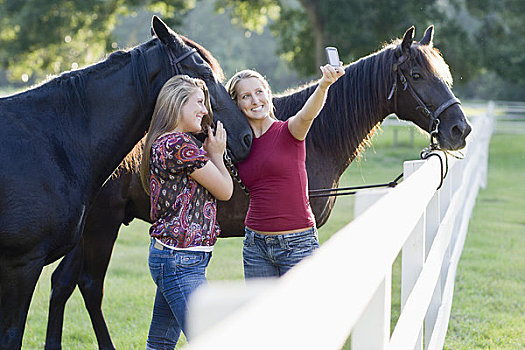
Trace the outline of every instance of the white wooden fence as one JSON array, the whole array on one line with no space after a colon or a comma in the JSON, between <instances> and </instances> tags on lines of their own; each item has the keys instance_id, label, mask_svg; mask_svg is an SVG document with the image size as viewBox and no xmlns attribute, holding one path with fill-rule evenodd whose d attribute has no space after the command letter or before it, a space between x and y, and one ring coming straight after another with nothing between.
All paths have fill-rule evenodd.
<instances>
[{"instance_id":1,"label":"white wooden fence","mask_svg":"<svg viewBox=\"0 0 525 350\"><path fill-rule=\"evenodd\" d=\"M515 133L524 134L525 132L525 102L507 101L496 101L496 109L500 112L497 116L497 126L494 132L499 132L509 134L517 134Z\"/></svg>"},{"instance_id":2,"label":"white wooden fence","mask_svg":"<svg viewBox=\"0 0 525 350\"><path fill-rule=\"evenodd\" d=\"M193 336L186 350L205 349L309 349L322 350L341 349L350 335L352 350L397 349L442 349L445 337L451 308L456 269L462 250L470 217L479 188L485 185L489 143L493 125L492 115L475 117L464 160L449 159L449 171L441 189L436 191L440 182L441 164L436 156L424 161L410 161L404 163L405 179L338 232L309 258L304 260L280 279L243 286L210 285L196 292L190 308L189 320ZM397 323L391 333L391 305L392 263L402 252L401 312ZM377 194L360 194L356 201L366 201Z\"/></svg>"}]
</instances>

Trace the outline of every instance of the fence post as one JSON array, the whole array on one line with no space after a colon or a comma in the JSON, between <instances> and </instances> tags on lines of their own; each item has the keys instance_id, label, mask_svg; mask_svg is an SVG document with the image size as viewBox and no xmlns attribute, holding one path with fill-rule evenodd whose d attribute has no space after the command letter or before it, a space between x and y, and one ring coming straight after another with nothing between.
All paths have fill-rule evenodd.
<instances>
[{"instance_id":1,"label":"fence post","mask_svg":"<svg viewBox=\"0 0 525 350\"><path fill-rule=\"evenodd\" d=\"M481 180L481 187L485 189L487 182L488 162L489 150L489 146L490 142L485 140L480 147L483 147L482 154L482 159L481 161L483 165L482 169ZM486 124L488 124L487 129L488 127L491 131L494 127L495 119L494 113L495 105L494 101L489 101L488 103L486 117L485 115L486 120ZM484 137L490 139L492 132L487 132Z\"/></svg>"},{"instance_id":2,"label":"fence post","mask_svg":"<svg viewBox=\"0 0 525 350\"><path fill-rule=\"evenodd\" d=\"M351 350L385 350L389 342L390 336L391 301L392 269L390 265L385 272L385 277L371 299L358 321L353 328L351 335Z\"/></svg>"},{"instance_id":3,"label":"fence post","mask_svg":"<svg viewBox=\"0 0 525 350\"><path fill-rule=\"evenodd\" d=\"M382 350L386 348L390 335L391 299L391 280L392 272L391 267L385 271L385 277L358 321L353 328L352 333L351 344L352 350ZM358 217L362 213L386 194L388 193L388 189L372 189L374 190L357 191L354 204L354 218Z\"/></svg>"},{"instance_id":4,"label":"fence post","mask_svg":"<svg viewBox=\"0 0 525 350\"><path fill-rule=\"evenodd\" d=\"M425 259L425 212L423 212L421 217L406 242L402 249L401 266L401 311L402 311L411 292L423 267ZM418 160L420 161L410 161L404 162L404 178L406 179L424 164L424 161ZM422 349L423 344L422 340L422 330L423 326L421 323L419 332L419 336L414 346L414 350Z\"/></svg>"},{"instance_id":5,"label":"fence post","mask_svg":"<svg viewBox=\"0 0 525 350\"><path fill-rule=\"evenodd\" d=\"M438 191L430 201L426 211L427 216L426 229L426 255L427 257L438 231L440 223L440 192ZM432 334L439 310L439 306L441 303L441 277L439 277L425 317L425 326L424 339L430 339Z\"/></svg>"}]
</instances>

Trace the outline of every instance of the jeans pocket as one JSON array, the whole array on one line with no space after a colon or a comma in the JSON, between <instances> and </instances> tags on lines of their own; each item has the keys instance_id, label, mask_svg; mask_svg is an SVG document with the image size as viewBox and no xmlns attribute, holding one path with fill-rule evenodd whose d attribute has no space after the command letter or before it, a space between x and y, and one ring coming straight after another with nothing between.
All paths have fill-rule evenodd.
<instances>
[{"instance_id":1,"label":"jeans pocket","mask_svg":"<svg viewBox=\"0 0 525 350\"><path fill-rule=\"evenodd\" d=\"M315 249L319 248L319 243L314 235L309 235L307 236L295 237L288 239L286 243L287 249L290 255L295 257L302 258L311 255Z\"/></svg>"},{"instance_id":2,"label":"jeans pocket","mask_svg":"<svg viewBox=\"0 0 525 350\"><path fill-rule=\"evenodd\" d=\"M204 263L205 263L206 258L206 254L202 252L177 252L176 257L176 264L177 266L186 267L192 267L200 265Z\"/></svg>"},{"instance_id":3,"label":"jeans pocket","mask_svg":"<svg viewBox=\"0 0 525 350\"><path fill-rule=\"evenodd\" d=\"M296 248L303 247L314 247L314 248L319 246L318 240L316 238L313 234L309 235L301 236L286 238L286 243L288 247L296 249Z\"/></svg>"}]
</instances>

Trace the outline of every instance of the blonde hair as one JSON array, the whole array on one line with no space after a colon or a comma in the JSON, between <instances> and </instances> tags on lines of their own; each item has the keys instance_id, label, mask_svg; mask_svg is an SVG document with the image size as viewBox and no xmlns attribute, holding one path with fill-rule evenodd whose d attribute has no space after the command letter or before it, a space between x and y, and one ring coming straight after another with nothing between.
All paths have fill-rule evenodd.
<instances>
[{"instance_id":1,"label":"blonde hair","mask_svg":"<svg viewBox=\"0 0 525 350\"><path fill-rule=\"evenodd\" d=\"M190 77L186 75L176 75L168 80L161 89L158 95L148 132L145 141L140 170L140 175L142 184L146 192L150 194L149 184L150 176L150 168L149 164L151 155L151 148L154 141L160 136L175 129L178 125L181 119L181 112L184 105L192 94L202 89L205 98L204 103L208 113L202 120L201 126L205 131L207 126L212 124L213 115L207 87L203 80Z\"/></svg>"},{"instance_id":2,"label":"blonde hair","mask_svg":"<svg viewBox=\"0 0 525 350\"><path fill-rule=\"evenodd\" d=\"M252 70L243 70L238 72L232 77L230 78L225 87L228 92L235 103L238 105L237 98L238 98L237 85L240 81L246 79L251 78L255 78L259 80L262 84L267 93L268 97L269 109L269 113L271 118L276 119L274 112L274 108L272 100L272 93L268 82L261 74L256 71Z\"/></svg>"}]
</instances>

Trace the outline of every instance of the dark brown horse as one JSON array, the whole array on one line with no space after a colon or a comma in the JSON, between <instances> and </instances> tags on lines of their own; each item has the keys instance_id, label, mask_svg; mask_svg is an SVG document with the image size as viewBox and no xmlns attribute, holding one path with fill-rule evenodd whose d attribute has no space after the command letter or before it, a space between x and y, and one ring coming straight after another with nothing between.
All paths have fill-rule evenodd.
<instances>
[{"instance_id":1,"label":"dark brown horse","mask_svg":"<svg viewBox=\"0 0 525 350\"><path fill-rule=\"evenodd\" d=\"M0 99L0 138L2 142L0 149L0 191L0 349L20 349L27 313L34 288L43 267L63 256L79 243L87 212L100 188L134 146L144 135L148 127L157 95L164 82L175 74L183 73L206 80L216 118L221 119L229 131L228 146L234 158L242 159L248 154L251 141L251 130L247 122L215 75L210 65L216 63L205 49L176 34L155 16L151 28L156 37L126 52L120 51L112 54L104 61L80 70L65 73L33 89Z\"/></svg>"},{"instance_id":2,"label":"dark brown horse","mask_svg":"<svg viewBox=\"0 0 525 350\"><path fill-rule=\"evenodd\" d=\"M315 121L307 138L307 169L310 189L337 187L340 177L377 127L388 115L395 112L400 118L412 121L423 129L429 131L435 130L437 124L434 120L440 120L436 137L441 148L453 150L462 148L471 129L450 88L451 81L449 69L437 50L432 48L433 27L429 27L421 41L413 42L414 28L408 29L403 38L377 52L346 67L346 74L331 87L325 107ZM55 345L59 340L65 303L78 283L87 305L97 337L100 348L109 349L113 348L101 310L103 280L119 226L137 217L149 222L149 202L138 181L138 172L132 171L122 171L108 182L100 194L88 217L84 234L84 241L69 255L61 263L53 275L48 331L48 340L53 337ZM243 222L248 205L248 198L237 185L233 197L229 202L219 203L219 218L223 237L244 236ZM287 95L275 98L276 114L279 119L287 119L299 110L315 88L314 84ZM319 227L326 223L334 204L335 197L311 198L311 204ZM429 108L430 114L426 113L423 108Z\"/></svg>"}]
</instances>

